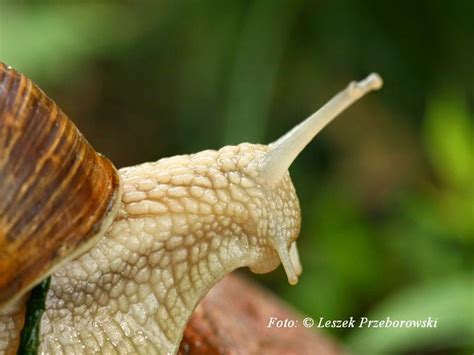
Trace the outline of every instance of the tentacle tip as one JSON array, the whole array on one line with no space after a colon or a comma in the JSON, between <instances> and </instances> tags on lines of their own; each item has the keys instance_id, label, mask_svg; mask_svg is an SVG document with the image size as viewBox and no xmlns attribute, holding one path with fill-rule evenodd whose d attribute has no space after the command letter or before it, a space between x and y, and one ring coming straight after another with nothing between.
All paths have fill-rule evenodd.
<instances>
[{"instance_id":1,"label":"tentacle tip","mask_svg":"<svg viewBox=\"0 0 474 355\"><path fill-rule=\"evenodd\" d=\"M299 278L295 275L291 277L288 277L288 280L289 284L293 286L297 284L299 280Z\"/></svg>"},{"instance_id":2,"label":"tentacle tip","mask_svg":"<svg viewBox=\"0 0 474 355\"><path fill-rule=\"evenodd\" d=\"M373 90L377 90L381 88L383 84L382 78L376 73L372 73L364 79L358 82L353 81L349 85L347 89L347 93L355 100L360 98Z\"/></svg>"},{"instance_id":3,"label":"tentacle tip","mask_svg":"<svg viewBox=\"0 0 474 355\"><path fill-rule=\"evenodd\" d=\"M289 249L284 242L278 245L277 250L279 255L290 285L296 285L302 272L302 268L297 249L296 242L293 242Z\"/></svg>"},{"instance_id":4,"label":"tentacle tip","mask_svg":"<svg viewBox=\"0 0 474 355\"><path fill-rule=\"evenodd\" d=\"M373 90L379 90L383 85L383 80L381 76L377 73L371 73L365 80L372 91Z\"/></svg>"}]
</instances>

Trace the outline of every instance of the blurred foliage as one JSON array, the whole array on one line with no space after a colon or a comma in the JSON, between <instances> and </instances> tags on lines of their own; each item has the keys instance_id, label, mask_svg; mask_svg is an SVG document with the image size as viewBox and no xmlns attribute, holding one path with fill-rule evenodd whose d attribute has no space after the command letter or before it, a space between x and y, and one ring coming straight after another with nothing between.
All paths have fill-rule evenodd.
<instances>
[{"instance_id":1,"label":"blurred foliage","mask_svg":"<svg viewBox=\"0 0 474 355\"><path fill-rule=\"evenodd\" d=\"M93 145L120 166L245 141L270 142L313 111L348 82L377 70L385 79L385 89L364 99L324 131L290 169L302 204L303 224L299 241L304 272L298 287L289 287L281 269L271 274L256 277L306 315L331 319L366 316L376 319L409 319L438 318L438 329L328 329L354 353L472 353L474 336L473 245L474 229L473 76L474 1L401 1L393 2L344 0L326 1L295 0L143 2L139 1L0 1L0 60L17 68L35 80L71 116Z\"/></svg>"},{"instance_id":2,"label":"blurred foliage","mask_svg":"<svg viewBox=\"0 0 474 355\"><path fill-rule=\"evenodd\" d=\"M473 338L474 330L472 323L472 289L470 285L472 281L472 275L460 275L451 279L437 280L422 287L418 286L412 289L406 290L386 301L370 313L370 319L385 320L389 314L391 320L416 319L427 319L427 315L436 315L434 319L440 326L433 328L411 328L407 327L385 328L374 328L369 331L353 332L349 338L350 348L360 353L379 354L389 349L393 352L400 352L410 347L414 351L419 351L427 347L436 350L443 350L444 344L448 342L461 347L466 344L465 339Z\"/></svg>"}]
</instances>

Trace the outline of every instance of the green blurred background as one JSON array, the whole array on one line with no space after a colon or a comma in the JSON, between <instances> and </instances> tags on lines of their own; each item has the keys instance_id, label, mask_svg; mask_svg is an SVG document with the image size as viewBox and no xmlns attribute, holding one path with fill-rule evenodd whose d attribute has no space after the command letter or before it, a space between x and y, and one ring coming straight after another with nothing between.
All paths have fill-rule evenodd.
<instances>
[{"instance_id":1,"label":"green blurred background","mask_svg":"<svg viewBox=\"0 0 474 355\"><path fill-rule=\"evenodd\" d=\"M244 141L264 143L272 141L315 110L350 81L376 70L386 81L383 90L369 95L337 119L307 148L290 169L303 210L303 225L299 241L304 271L298 287L290 287L281 268L271 274L254 276L306 316L334 319L365 316L375 319L410 319L439 318L436 329L323 329L356 354L472 354L474 334L473 254L474 218L473 98L474 78L474 1L314 1L292 0L227 1L105 1L61 2L0 0L0 60L15 67L36 81L69 114L96 149L108 155L119 167Z\"/></svg>"}]
</instances>

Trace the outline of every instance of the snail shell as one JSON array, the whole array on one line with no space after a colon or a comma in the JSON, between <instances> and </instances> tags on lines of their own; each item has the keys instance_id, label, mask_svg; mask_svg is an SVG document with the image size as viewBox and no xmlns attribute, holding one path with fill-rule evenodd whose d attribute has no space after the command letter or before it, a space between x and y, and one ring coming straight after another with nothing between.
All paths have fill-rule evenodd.
<instances>
[{"instance_id":1,"label":"snail shell","mask_svg":"<svg viewBox=\"0 0 474 355\"><path fill-rule=\"evenodd\" d=\"M121 195L119 175L111 162L93 149L74 125L52 100L25 76L0 63L0 306L19 297L48 275L63 262L80 255L92 246L111 223L116 213Z\"/></svg>"}]
</instances>

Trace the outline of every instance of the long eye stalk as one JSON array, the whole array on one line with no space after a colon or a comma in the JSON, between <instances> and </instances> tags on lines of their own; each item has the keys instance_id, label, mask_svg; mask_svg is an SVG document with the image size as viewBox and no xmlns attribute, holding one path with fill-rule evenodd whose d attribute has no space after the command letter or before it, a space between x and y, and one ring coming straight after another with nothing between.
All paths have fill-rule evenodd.
<instances>
[{"instance_id":1,"label":"long eye stalk","mask_svg":"<svg viewBox=\"0 0 474 355\"><path fill-rule=\"evenodd\" d=\"M309 142L329 123L339 114L360 98L371 91L381 89L383 82L381 78L377 73L373 73L360 82L352 82L342 91L337 94L333 98L317 111L276 141L268 145L271 149L264 157L260 164L261 170L269 183L277 183L282 177L292 163Z\"/></svg>"}]
</instances>

